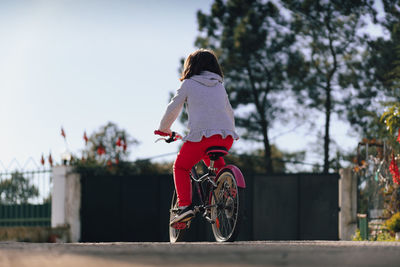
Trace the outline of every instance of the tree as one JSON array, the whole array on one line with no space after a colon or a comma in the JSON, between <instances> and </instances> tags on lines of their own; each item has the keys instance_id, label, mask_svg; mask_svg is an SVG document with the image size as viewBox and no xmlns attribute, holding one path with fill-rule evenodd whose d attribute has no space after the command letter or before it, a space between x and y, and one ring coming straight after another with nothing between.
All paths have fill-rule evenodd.
<instances>
[{"instance_id":1,"label":"tree","mask_svg":"<svg viewBox=\"0 0 400 267\"><path fill-rule=\"evenodd\" d=\"M287 22L280 12L276 5L271 2L264 3L256 0L215 0L211 8L211 13L207 15L199 11L197 15L200 34L195 43L197 47L210 48L216 52L224 72L226 86L232 106L236 109L236 126L243 130L242 138L255 141L262 142L264 150L264 163L266 167L266 171L270 173L274 172L271 149L270 132L278 118L282 118L286 110L283 104L285 97L285 92L289 89L286 75L292 46L295 40L294 34L287 29Z\"/></svg>"},{"instance_id":2,"label":"tree","mask_svg":"<svg viewBox=\"0 0 400 267\"><path fill-rule=\"evenodd\" d=\"M138 141L130 136L125 130L119 128L114 122L109 122L105 125L100 127L98 131L91 134L87 141L86 146L82 153L86 159L91 159L95 160L100 163L117 163L117 164L121 161L127 160L129 155L129 151L128 147L138 144Z\"/></svg>"},{"instance_id":3,"label":"tree","mask_svg":"<svg viewBox=\"0 0 400 267\"><path fill-rule=\"evenodd\" d=\"M31 185L29 179L25 178L21 172L15 172L11 174L11 179L6 179L0 182L0 204L23 204L27 203L29 199L39 196L39 192L37 188L33 185Z\"/></svg>"},{"instance_id":4,"label":"tree","mask_svg":"<svg viewBox=\"0 0 400 267\"><path fill-rule=\"evenodd\" d=\"M238 166L243 173L252 174L262 174L267 172L266 167L264 163L264 154L265 150L259 150L251 151L243 153L237 153L234 151L230 152L230 154L226 156L226 161ZM301 152L289 153L280 151L276 146L272 145L271 148L273 163L274 173L283 173L293 171L298 171L297 167L288 168L288 165L294 166L299 163L302 164L302 160L304 162L305 152Z\"/></svg>"},{"instance_id":5,"label":"tree","mask_svg":"<svg viewBox=\"0 0 400 267\"><path fill-rule=\"evenodd\" d=\"M77 157L73 157L71 164L75 166L76 171L81 174L90 176L103 175L122 175L143 174L148 172L155 173L159 171L147 160L140 160L136 162L129 162L128 159L132 147L139 144L139 141L129 135L126 130L122 129L116 124L112 122L108 122L104 126L100 126L98 130L94 132L88 137L84 134L86 145L82 152L82 160Z\"/></svg>"},{"instance_id":6,"label":"tree","mask_svg":"<svg viewBox=\"0 0 400 267\"><path fill-rule=\"evenodd\" d=\"M343 0L324 1L292 0L283 0L285 7L292 12L293 20L291 27L296 32L298 41L302 46L304 62L300 62L299 67L305 70L297 75L300 81L295 84L300 102L311 109L324 113L323 145L324 157L323 172L328 173L330 166L331 123L333 114L342 115L350 103L352 91L360 89L360 78L357 74L357 69L361 68L361 50L363 46L363 38L357 35L357 30L364 26L362 18L372 4L372 0L347 1Z\"/></svg>"},{"instance_id":7,"label":"tree","mask_svg":"<svg viewBox=\"0 0 400 267\"><path fill-rule=\"evenodd\" d=\"M375 23L383 27L385 35L378 38L368 38L366 43L368 44L366 53L363 59L362 69L364 84L361 86L362 90L360 90L353 95L353 105L348 107L348 118L354 129L364 137L370 138L383 139L386 134L385 126L381 123L380 118L382 111L385 107L381 103L390 101L395 102L400 100L399 86L398 79L396 84L396 71L398 76L400 65L400 49L399 45L400 39L400 14L398 1L388 0L384 0L384 16L378 19L375 11L371 9L371 16Z\"/></svg>"},{"instance_id":8,"label":"tree","mask_svg":"<svg viewBox=\"0 0 400 267\"><path fill-rule=\"evenodd\" d=\"M384 30L384 36L375 39L371 38L368 41L368 46L367 55L364 61L363 68L365 75L365 85L364 90L355 95L358 105L352 109L349 109L349 117L352 121L354 127L359 133L368 138L373 138L384 141L386 154L382 153L386 162L380 171L387 180L386 186L379 191L384 197L385 207L384 216L390 216L400 210L400 191L399 187L400 181L400 173L398 167L398 162L400 150L400 129L400 45L400 6L398 0L383 0L384 16L377 17L372 13L375 22L382 26Z\"/></svg>"}]
</instances>

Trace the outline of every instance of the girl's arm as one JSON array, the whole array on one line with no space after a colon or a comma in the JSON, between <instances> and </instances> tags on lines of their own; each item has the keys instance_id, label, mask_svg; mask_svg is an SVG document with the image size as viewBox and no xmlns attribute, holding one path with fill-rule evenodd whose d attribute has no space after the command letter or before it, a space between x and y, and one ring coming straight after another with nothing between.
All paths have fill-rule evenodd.
<instances>
[{"instance_id":1,"label":"girl's arm","mask_svg":"<svg viewBox=\"0 0 400 267\"><path fill-rule=\"evenodd\" d=\"M232 107L230 103L228 95L226 93L226 103L225 107L228 114L233 122L234 122L235 118L234 117L234 112Z\"/></svg>"},{"instance_id":2,"label":"girl's arm","mask_svg":"<svg viewBox=\"0 0 400 267\"><path fill-rule=\"evenodd\" d=\"M175 95L172 99L170 103L168 105L164 115L163 116L160 123L158 130L159 130L166 133L171 134L172 132L170 128L179 115L187 98L187 89L186 91L184 84L186 83L182 83L182 85L177 91Z\"/></svg>"}]
</instances>

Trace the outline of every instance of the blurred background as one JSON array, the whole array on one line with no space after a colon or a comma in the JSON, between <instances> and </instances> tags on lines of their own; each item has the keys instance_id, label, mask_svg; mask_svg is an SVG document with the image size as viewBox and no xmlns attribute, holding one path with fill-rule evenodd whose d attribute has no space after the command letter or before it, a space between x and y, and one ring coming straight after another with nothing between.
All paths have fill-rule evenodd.
<instances>
[{"instance_id":1,"label":"blurred background","mask_svg":"<svg viewBox=\"0 0 400 267\"><path fill-rule=\"evenodd\" d=\"M276 185L285 192L270 200L291 198L294 210L298 208L296 194L304 193L303 207L316 207L312 216L294 215L305 226L330 210L326 222L335 221L331 235L322 237L328 239L338 239L338 214L339 176L356 182L350 194L357 199L351 221L354 226L357 212L381 223L400 211L400 173L398 169L400 145L400 7L397 0L319 1L293 0L186 0L154 1L57 0L15 1L0 1L0 173L0 201L3 205L0 214L5 225L13 225L17 217L24 225L43 219L44 225L50 225L54 198L63 199L53 182L59 174L54 166L73 165L74 171L85 177L100 175L105 181L97 196L101 200L112 185L123 191L123 181L134 187L132 178L160 175L160 180L148 180L158 189L168 180L168 190L173 190L170 177L173 161L181 143L156 143L153 131L157 129L168 102L180 85L179 79L183 60L197 48L210 48L216 52L224 72L224 84L235 112L237 130L241 138L233 147L227 161L236 164L247 176L253 187L254 203L268 203L264 189L273 192ZM98 214L98 201L83 189L82 203L94 210L84 213L86 229L91 229L90 221ZM248 217L262 225L269 217L258 218L269 206L253 206L252 201L248 209L262 211ZM172 128L184 135L187 118L183 112ZM25 204L40 216L17 216ZM293 222L293 238L312 237L298 233L300 222ZM247 239L263 236L264 230L260 225L260 235L254 235L254 229L247 229ZM283 202L274 206L279 213L290 210ZM134 221L137 211L121 210L120 216L130 213ZM111 211L123 204L106 202ZM328 198L322 186L330 195L326 210L321 203ZM82 188L93 188L89 182L83 182ZM285 214L281 214L274 225L280 224ZM130 204L132 193L124 191ZM20 219L35 218L30 223ZM347 176L339 170L350 170ZM92 237L85 240L103 240ZM121 240L113 236L108 240ZM130 220L125 220L128 229Z\"/></svg>"},{"instance_id":2,"label":"blurred background","mask_svg":"<svg viewBox=\"0 0 400 267\"><path fill-rule=\"evenodd\" d=\"M201 9L205 11L210 8L212 1L71 1L1 1L0 6L0 29L2 40L0 47L0 92L1 106L0 160L6 168L15 158L22 165L31 157L38 163L43 152L46 159L51 152L55 161L60 161L61 154L66 151L66 145L60 134L63 127L67 137L68 150L79 155L85 144L83 137L85 130L88 136L110 121L124 129L141 143L133 149L129 159L145 158L176 151L176 146L153 145L155 138L153 132L158 126L159 121L169 100L169 93L174 91L180 86L179 75L180 59L186 56L195 49L194 42L197 33L196 11ZM181 126L177 124L176 129L181 131Z\"/></svg>"},{"instance_id":3,"label":"blurred background","mask_svg":"<svg viewBox=\"0 0 400 267\"><path fill-rule=\"evenodd\" d=\"M255 115L253 123L259 123L264 116L267 126L247 131L241 120L236 123L243 128L241 141L235 143L234 148L238 153L264 154L266 140L276 150L305 163L287 166L288 171L326 169L326 159L342 163L345 156L354 152L358 142L366 133L360 128L367 127L361 119L370 119L367 115L360 119L354 117L361 107L367 107L379 116L383 109L378 103L392 96L390 90L377 95L377 78L362 71L369 67L367 60L378 60L373 45L379 42L393 42L382 1L371 1L348 4L340 11L336 5L330 6L338 15L332 23L335 31L329 34L335 39L334 47L338 64L329 81L324 78L330 70L328 64L333 64L334 58L328 48L328 33L318 33L313 27L325 21L325 17L312 13L325 6L304 8L297 6L297 1L274 1L276 10L269 7L262 8L257 4L237 10L232 9L222 17L216 1L134 1L52 1L2 1L0 5L0 33L3 40L0 45L0 92L1 106L0 157L1 167L7 169L39 162L42 155L47 159L51 153L54 162L61 162L61 155L67 151L80 157L85 146L83 136L86 131L88 137L111 121L139 142L130 149L129 160L148 159L159 161L172 161L179 145L154 144L153 130L157 128L171 94L180 86L179 75L181 60L198 47L213 47L220 56L227 77L225 84L234 103L234 98L244 98L236 102L235 111L238 116ZM246 82L248 72L242 65L246 61L253 66L257 79L264 79L273 90L257 97L266 99L264 112L256 108L253 100L236 95L239 89L238 80ZM328 84L332 99L329 107L323 106ZM226 20L236 15L238 23L229 29ZM184 124L177 122L173 126L176 131L184 132ZM263 92L267 88L263 81L256 80ZM325 128L327 111L330 115L328 132ZM241 1L232 1L232 5L242 6ZM255 66L257 60L264 62L264 66ZM61 134L61 127L66 135L66 143ZM315 63L324 68L320 74ZM268 77L265 68L269 68L272 77ZM353 76L344 78L350 71ZM358 101L360 94L363 102Z\"/></svg>"}]
</instances>

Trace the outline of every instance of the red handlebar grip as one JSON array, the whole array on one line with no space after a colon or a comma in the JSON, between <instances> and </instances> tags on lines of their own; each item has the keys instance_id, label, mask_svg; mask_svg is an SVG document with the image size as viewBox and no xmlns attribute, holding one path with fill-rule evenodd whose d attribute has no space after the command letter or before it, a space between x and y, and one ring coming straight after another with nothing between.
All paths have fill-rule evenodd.
<instances>
[{"instance_id":1,"label":"red handlebar grip","mask_svg":"<svg viewBox=\"0 0 400 267\"><path fill-rule=\"evenodd\" d=\"M155 130L154 133L155 135L166 136L170 136L170 134L157 130Z\"/></svg>"}]
</instances>

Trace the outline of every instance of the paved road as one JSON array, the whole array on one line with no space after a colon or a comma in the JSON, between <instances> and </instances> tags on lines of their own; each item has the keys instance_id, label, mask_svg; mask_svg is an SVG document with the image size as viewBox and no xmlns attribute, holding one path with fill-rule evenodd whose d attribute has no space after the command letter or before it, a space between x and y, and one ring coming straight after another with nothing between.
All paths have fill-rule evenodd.
<instances>
[{"instance_id":1,"label":"paved road","mask_svg":"<svg viewBox=\"0 0 400 267\"><path fill-rule=\"evenodd\" d=\"M10 242L0 243L0 267L23 267L27 266L34 267L96 267L111 266L115 267L134 266L217 266L222 267L227 266L231 267L242 266L330 266L369 266L400 267L400 242L391 242L309 241L275 242L259 241L261 242L239 242L227 244L207 243L183 243L179 244L159 243L91 243L69 244L50 244L18 243Z\"/></svg>"}]
</instances>

